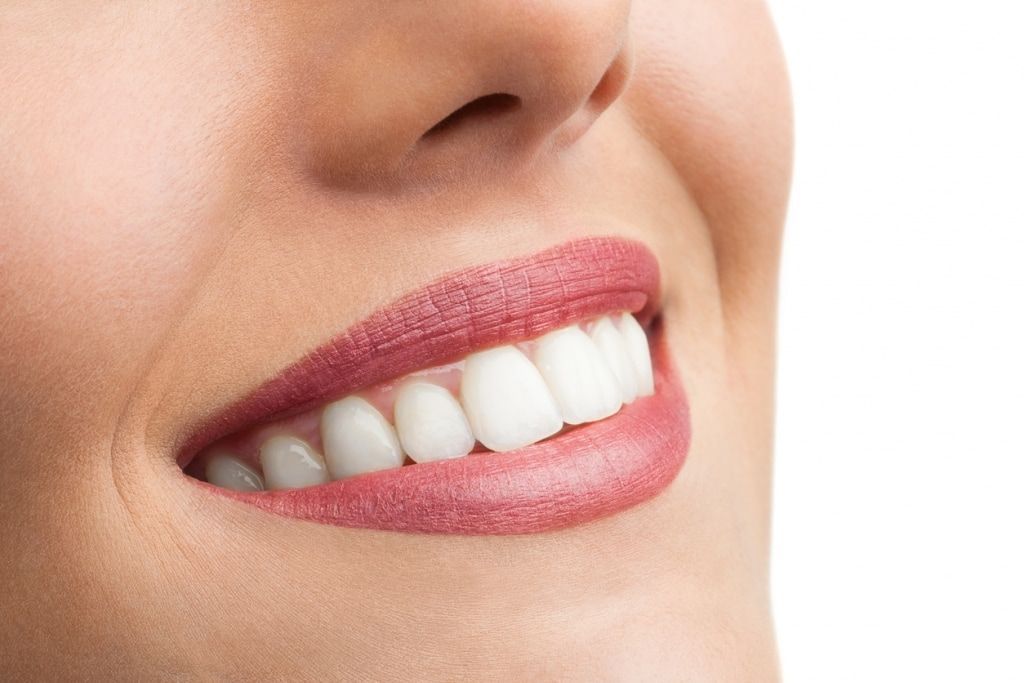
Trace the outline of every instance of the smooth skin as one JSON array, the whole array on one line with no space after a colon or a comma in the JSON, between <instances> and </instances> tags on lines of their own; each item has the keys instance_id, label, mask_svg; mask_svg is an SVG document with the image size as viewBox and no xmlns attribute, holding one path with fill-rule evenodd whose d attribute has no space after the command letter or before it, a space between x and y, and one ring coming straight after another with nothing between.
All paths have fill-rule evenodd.
<instances>
[{"instance_id":1,"label":"smooth skin","mask_svg":"<svg viewBox=\"0 0 1024 683\"><path fill-rule=\"evenodd\" d=\"M121 3L25 0L0 4L0 544L0 678L122 680L771 680L778 675L767 586L777 265L791 165L790 106L783 60L766 7L761 0L561 0ZM694 441L682 475L660 497L616 516L559 532L512 537L430 536L343 529L278 517L209 494L186 480L173 459L199 423L383 304L453 269L530 253L586 235L618 235L644 241L662 260L666 339L691 401ZM495 94L430 134L432 127L464 104Z\"/></svg>"}]
</instances>

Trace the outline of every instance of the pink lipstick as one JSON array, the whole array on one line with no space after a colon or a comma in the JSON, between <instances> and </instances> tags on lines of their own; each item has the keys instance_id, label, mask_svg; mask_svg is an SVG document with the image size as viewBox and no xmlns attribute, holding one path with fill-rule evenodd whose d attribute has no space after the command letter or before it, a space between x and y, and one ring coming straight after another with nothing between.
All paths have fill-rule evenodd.
<instances>
[{"instance_id":1,"label":"pink lipstick","mask_svg":"<svg viewBox=\"0 0 1024 683\"><path fill-rule=\"evenodd\" d=\"M616 238L594 238L576 241L529 256L466 269L447 275L393 302L293 364L198 430L178 460L184 466L204 447L241 430L316 409L318 405L433 366L443 365L489 348L532 340L565 326L617 312L632 313L646 329L653 348L653 394L641 396L607 418L563 430L546 440L503 452L473 452L457 459L423 462L353 476L313 486L272 491L240 492L203 484L208 490L277 514L340 526L435 533L474 534L519 534L558 529L610 515L653 497L670 484L684 463L690 440L689 412L682 386L671 365L658 324L658 261L643 244Z\"/></svg>"}]
</instances>

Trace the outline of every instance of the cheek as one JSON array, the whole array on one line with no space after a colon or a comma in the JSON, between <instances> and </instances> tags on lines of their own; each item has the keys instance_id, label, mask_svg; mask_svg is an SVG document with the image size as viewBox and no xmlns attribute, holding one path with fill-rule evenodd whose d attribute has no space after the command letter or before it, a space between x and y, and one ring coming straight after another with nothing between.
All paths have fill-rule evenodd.
<instances>
[{"instance_id":1,"label":"cheek","mask_svg":"<svg viewBox=\"0 0 1024 683\"><path fill-rule=\"evenodd\" d=\"M242 111L239 82L249 76L227 59L231 45L207 50L180 33L189 22L139 11L127 22L107 21L100 11L87 17L61 16L46 24L26 24L13 42L0 49L0 80L12 84L4 97L23 104L0 113L0 145L6 152L0 163L0 238L5 256L2 290L4 329L16 331L1 341L3 357L15 359L10 376L16 385L43 390L48 400L77 393L82 383L97 400L122 388L155 344L230 233L235 198L228 180L232 175L232 145ZM60 25L62 21L87 23L78 30ZM60 386L43 386L47 377L60 378ZM51 50L58 35L66 49Z\"/></svg>"},{"instance_id":2,"label":"cheek","mask_svg":"<svg viewBox=\"0 0 1024 683\"><path fill-rule=\"evenodd\" d=\"M654 137L693 195L711 231L725 304L736 304L748 294L751 283L770 282L774 276L791 170L791 116L787 76L780 48L766 5L756 0L639 0L635 5L633 28L637 45L637 69L626 104L648 134Z\"/></svg>"}]
</instances>

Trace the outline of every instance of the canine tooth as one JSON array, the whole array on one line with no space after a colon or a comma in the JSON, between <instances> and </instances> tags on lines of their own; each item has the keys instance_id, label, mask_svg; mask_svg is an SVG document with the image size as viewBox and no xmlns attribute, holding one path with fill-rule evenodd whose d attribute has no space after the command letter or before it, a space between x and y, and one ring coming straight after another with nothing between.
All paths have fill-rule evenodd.
<instances>
[{"instance_id":1,"label":"canine tooth","mask_svg":"<svg viewBox=\"0 0 1024 683\"><path fill-rule=\"evenodd\" d=\"M508 451L539 441L559 431L563 426L560 411L538 370L520 350L512 346L503 346L469 355L466 360L461 383L461 401L475 436L485 446L494 451Z\"/></svg>"},{"instance_id":2,"label":"canine tooth","mask_svg":"<svg viewBox=\"0 0 1024 683\"><path fill-rule=\"evenodd\" d=\"M603 419L617 412L622 404L622 393L615 377L595 343L578 326L574 325L547 334L539 339L533 355L533 360L558 404L564 421L574 425Z\"/></svg>"},{"instance_id":3,"label":"canine tooth","mask_svg":"<svg viewBox=\"0 0 1024 683\"><path fill-rule=\"evenodd\" d=\"M395 425L402 446L407 454L417 463L455 458L467 455L473 448L475 440L463 409L449 391L443 387L426 382L414 381L399 388L394 407Z\"/></svg>"},{"instance_id":4,"label":"canine tooth","mask_svg":"<svg viewBox=\"0 0 1024 683\"><path fill-rule=\"evenodd\" d=\"M631 314L625 313L621 316L619 328L625 341L626 348L632 362L637 380L637 390L638 396L649 396L654 394L654 382L651 357L647 336L642 327Z\"/></svg>"},{"instance_id":5,"label":"canine tooth","mask_svg":"<svg viewBox=\"0 0 1024 683\"><path fill-rule=\"evenodd\" d=\"M290 436L279 435L269 438L260 447L259 456L268 488L273 490L299 488L326 483L329 479L323 458L304 441Z\"/></svg>"},{"instance_id":6,"label":"canine tooth","mask_svg":"<svg viewBox=\"0 0 1024 683\"><path fill-rule=\"evenodd\" d=\"M358 396L351 396L326 406L321 419L321 432L328 469L332 478L337 479L380 470L400 467L405 457L394 428L373 405Z\"/></svg>"},{"instance_id":7,"label":"canine tooth","mask_svg":"<svg viewBox=\"0 0 1024 683\"><path fill-rule=\"evenodd\" d=\"M261 474L237 458L225 453L216 453L208 459L205 468L206 481L219 487L241 492L264 491L265 487Z\"/></svg>"},{"instance_id":8,"label":"canine tooth","mask_svg":"<svg viewBox=\"0 0 1024 683\"><path fill-rule=\"evenodd\" d=\"M619 384L622 394L623 402L628 404L635 400L637 393L637 379L635 370L627 348L625 339L609 317L602 317L591 329L590 335L611 369Z\"/></svg>"}]
</instances>

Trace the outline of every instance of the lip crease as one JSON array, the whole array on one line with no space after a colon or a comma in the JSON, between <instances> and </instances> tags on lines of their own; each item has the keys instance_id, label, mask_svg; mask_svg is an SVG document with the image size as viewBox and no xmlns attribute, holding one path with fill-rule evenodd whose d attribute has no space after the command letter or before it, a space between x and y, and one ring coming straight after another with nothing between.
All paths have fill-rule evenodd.
<instances>
[{"instance_id":1,"label":"lip crease","mask_svg":"<svg viewBox=\"0 0 1024 683\"><path fill-rule=\"evenodd\" d=\"M655 496L672 482L684 462L690 441L689 409L682 386L671 365L662 337L656 329L652 344L656 394L637 400L609 418L512 452L475 454L454 460L425 463L362 475L309 488L244 494L193 480L210 491L281 515L347 527L457 534L517 534L559 529L613 514ZM590 238L570 242L535 254L457 271L398 299L306 356L200 427L182 450L179 464L185 466L203 446L248 426L293 415L367 387L430 366L451 362L486 347L529 340L566 324L617 311L633 312L641 323L649 326L659 306L659 272L656 258L644 244L618 238Z\"/></svg>"}]
</instances>

